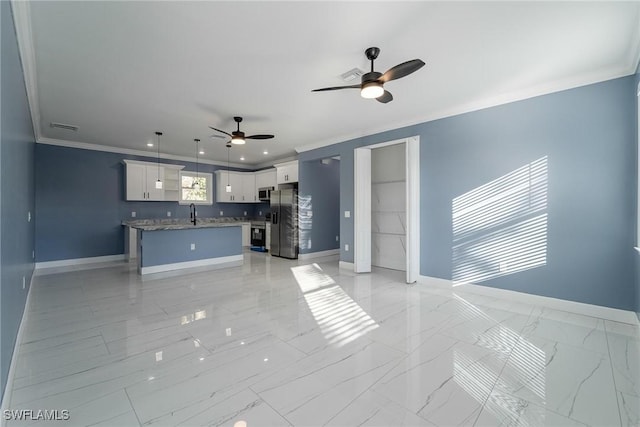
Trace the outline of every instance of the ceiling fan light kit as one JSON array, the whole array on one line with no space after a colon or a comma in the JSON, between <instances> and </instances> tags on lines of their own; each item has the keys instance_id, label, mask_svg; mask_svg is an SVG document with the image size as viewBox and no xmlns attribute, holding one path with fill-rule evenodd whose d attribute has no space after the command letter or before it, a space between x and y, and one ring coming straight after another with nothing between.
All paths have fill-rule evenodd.
<instances>
[{"instance_id":1,"label":"ceiling fan light kit","mask_svg":"<svg viewBox=\"0 0 640 427\"><path fill-rule=\"evenodd\" d=\"M381 83L374 81L369 82L362 83L361 94L362 97L368 99L378 98L384 94L384 89Z\"/></svg>"},{"instance_id":2,"label":"ceiling fan light kit","mask_svg":"<svg viewBox=\"0 0 640 427\"><path fill-rule=\"evenodd\" d=\"M246 142L243 136L238 135L234 135L231 140L231 143L238 145L242 145L246 143Z\"/></svg>"},{"instance_id":3,"label":"ceiling fan light kit","mask_svg":"<svg viewBox=\"0 0 640 427\"><path fill-rule=\"evenodd\" d=\"M313 92L324 91L329 91L345 89L360 89L362 98L375 99L382 103L387 103L393 100L392 94L384 89L384 84L389 81L404 77L422 68L425 64L422 60L418 59L411 60L397 65L388 70L383 74L374 71L374 61L380 53L380 49L376 47L371 47L365 50L365 54L367 58L371 63L371 71L362 75L361 84L335 87L330 87L312 90Z\"/></svg>"}]
</instances>

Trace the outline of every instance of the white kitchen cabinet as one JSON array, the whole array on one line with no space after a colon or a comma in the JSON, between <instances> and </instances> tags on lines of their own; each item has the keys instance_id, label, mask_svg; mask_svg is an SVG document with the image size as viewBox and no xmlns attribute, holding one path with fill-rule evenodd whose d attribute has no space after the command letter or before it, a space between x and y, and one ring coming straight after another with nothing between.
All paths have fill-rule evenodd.
<instances>
[{"instance_id":1,"label":"white kitchen cabinet","mask_svg":"<svg viewBox=\"0 0 640 427\"><path fill-rule=\"evenodd\" d=\"M258 189L268 187L276 187L277 185L276 169L274 168L264 170L255 172L255 179L256 195Z\"/></svg>"},{"instance_id":2,"label":"white kitchen cabinet","mask_svg":"<svg viewBox=\"0 0 640 427\"><path fill-rule=\"evenodd\" d=\"M253 203L257 202L257 196L255 190L255 178L253 172L239 172L218 170L216 173L216 202L237 203ZM228 183L231 185L231 192L226 192L226 187Z\"/></svg>"},{"instance_id":3,"label":"white kitchen cabinet","mask_svg":"<svg viewBox=\"0 0 640 427\"><path fill-rule=\"evenodd\" d=\"M215 172L216 176L216 202L237 203L242 199L242 176L237 172L219 170ZM226 192L226 186L231 185L231 192Z\"/></svg>"},{"instance_id":4,"label":"white kitchen cabinet","mask_svg":"<svg viewBox=\"0 0 640 427\"><path fill-rule=\"evenodd\" d=\"M243 247L247 247L251 246L251 224L249 223L243 223L242 226L242 245Z\"/></svg>"},{"instance_id":5,"label":"white kitchen cabinet","mask_svg":"<svg viewBox=\"0 0 640 427\"><path fill-rule=\"evenodd\" d=\"M124 160L125 164L126 193L125 198L129 201L176 201L179 195L178 186L179 182L178 178L180 169L185 166L161 164L128 160ZM162 188L156 188L156 183L159 179L162 183ZM169 190L166 189L168 184Z\"/></svg>"},{"instance_id":6,"label":"white kitchen cabinet","mask_svg":"<svg viewBox=\"0 0 640 427\"><path fill-rule=\"evenodd\" d=\"M242 200L239 202L248 203L252 203L257 202L257 195L255 189L255 176L253 172L248 173L241 173L242 189Z\"/></svg>"},{"instance_id":7,"label":"white kitchen cabinet","mask_svg":"<svg viewBox=\"0 0 640 427\"><path fill-rule=\"evenodd\" d=\"M276 168L276 172L277 184L285 184L294 183L298 182L298 160L274 165Z\"/></svg>"}]
</instances>

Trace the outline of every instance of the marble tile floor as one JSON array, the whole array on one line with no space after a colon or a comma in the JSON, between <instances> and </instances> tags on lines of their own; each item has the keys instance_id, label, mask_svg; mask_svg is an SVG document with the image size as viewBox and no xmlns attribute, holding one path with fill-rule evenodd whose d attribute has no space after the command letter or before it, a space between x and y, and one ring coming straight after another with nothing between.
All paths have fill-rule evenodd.
<instances>
[{"instance_id":1,"label":"marble tile floor","mask_svg":"<svg viewBox=\"0 0 640 427\"><path fill-rule=\"evenodd\" d=\"M132 264L37 276L34 283L15 370L9 410L69 410L69 421L8 421L9 426L46 425L83 426L290 426L640 426L640 334L637 326L423 284L407 286L400 272L381 269L361 276L341 269L333 258L291 261L248 251L242 266L141 280Z\"/></svg>"}]
</instances>

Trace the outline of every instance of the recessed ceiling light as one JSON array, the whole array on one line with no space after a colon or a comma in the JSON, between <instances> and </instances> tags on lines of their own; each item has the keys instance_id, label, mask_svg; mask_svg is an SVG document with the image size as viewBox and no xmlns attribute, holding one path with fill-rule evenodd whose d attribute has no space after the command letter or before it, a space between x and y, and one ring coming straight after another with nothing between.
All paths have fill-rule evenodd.
<instances>
[{"instance_id":1,"label":"recessed ceiling light","mask_svg":"<svg viewBox=\"0 0 640 427\"><path fill-rule=\"evenodd\" d=\"M152 143L147 143L148 148L149 147L153 147L155 145Z\"/></svg>"},{"instance_id":2,"label":"recessed ceiling light","mask_svg":"<svg viewBox=\"0 0 640 427\"><path fill-rule=\"evenodd\" d=\"M200 155L204 155L206 153L204 151L200 151L199 153Z\"/></svg>"},{"instance_id":3,"label":"recessed ceiling light","mask_svg":"<svg viewBox=\"0 0 640 427\"><path fill-rule=\"evenodd\" d=\"M264 150L266 151L263 151L263 154L266 155L268 154L268 151Z\"/></svg>"},{"instance_id":4,"label":"recessed ceiling light","mask_svg":"<svg viewBox=\"0 0 640 427\"><path fill-rule=\"evenodd\" d=\"M244 157L240 157L240 160L243 161L246 159Z\"/></svg>"}]
</instances>

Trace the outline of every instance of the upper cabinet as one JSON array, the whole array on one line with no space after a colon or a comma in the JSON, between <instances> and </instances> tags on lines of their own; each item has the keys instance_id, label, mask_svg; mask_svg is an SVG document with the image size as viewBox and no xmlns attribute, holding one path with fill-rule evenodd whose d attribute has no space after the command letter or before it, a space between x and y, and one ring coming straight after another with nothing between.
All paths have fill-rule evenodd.
<instances>
[{"instance_id":1,"label":"upper cabinet","mask_svg":"<svg viewBox=\"0 0 640 427\"><path fill-rule=\"evenodd\" d=\"M255 180L253 172L241 172L221 170L215 171L216 179L216 202L237 203L252 203L257 201L255 190ZM227 185L230 185L231 191L227 192Z\"/></svg>"},{"instance_id":2,"label":"upper cabinet","mask_svg":"<svg viewBox=\"0 0 640 427\"><path fill-rule=\"evenodd\" d=\"M270 187L276 187L277 185L276 169L274 168L267 169L255 172L255 184L256 190L261 188Z\"/></svg>"},{"instance_id":3,"label":"upper cabinet","mask_svg":"<svg viewBox=\"0 0 640 427\"><path fill-rule=\"evenodd\" d=\"M295 161L285 162L286 163L275 164L276 170L277 184L283 184L294 183L298 182L298 162L296 159Z\"/></svg>"},{"instance_id":4,"label":"upper cabinet","mask_svg":"<svg viewBox=\"0 0 640 427\"><path fill-rule=\"evenodd\" d=\"M278 168L272 168L255 172L242 172L222 170L215 171L216 179L216 203L260 203L258 189L268 187L272 187L276 188L278 184L295 183L298 179L298 161L274 165ZM227 192L227 184L231 185L231 191ZM283 166L282 171L280 166Z\"/></svg>"},{"instance_id":5,"label":"upper cabinet","mask_svg":"<svg viewBox=\"0 0 640 427\"><path fill-rule=\"evenodd\" d=\"M124 160L125 164L126 190L126 200L131 201L177 201L179 196L179 172L184 166L177 165L161 164L131 160ZM158 187L157 182L159 179L162 184L160 189Z\"/></svg>"},{"instance_id":6,"label":"upper cabinet","mask_svg":"<svg viewBox=\"0 0 640 427\"><path fill-rule=\"evenodd\" d=\"M254 172L248 173L242 173L242 198L241 202L250 202L248 203L258 202L257 197L255 184L256 182Z\"/></svg>"}]
</instances>

